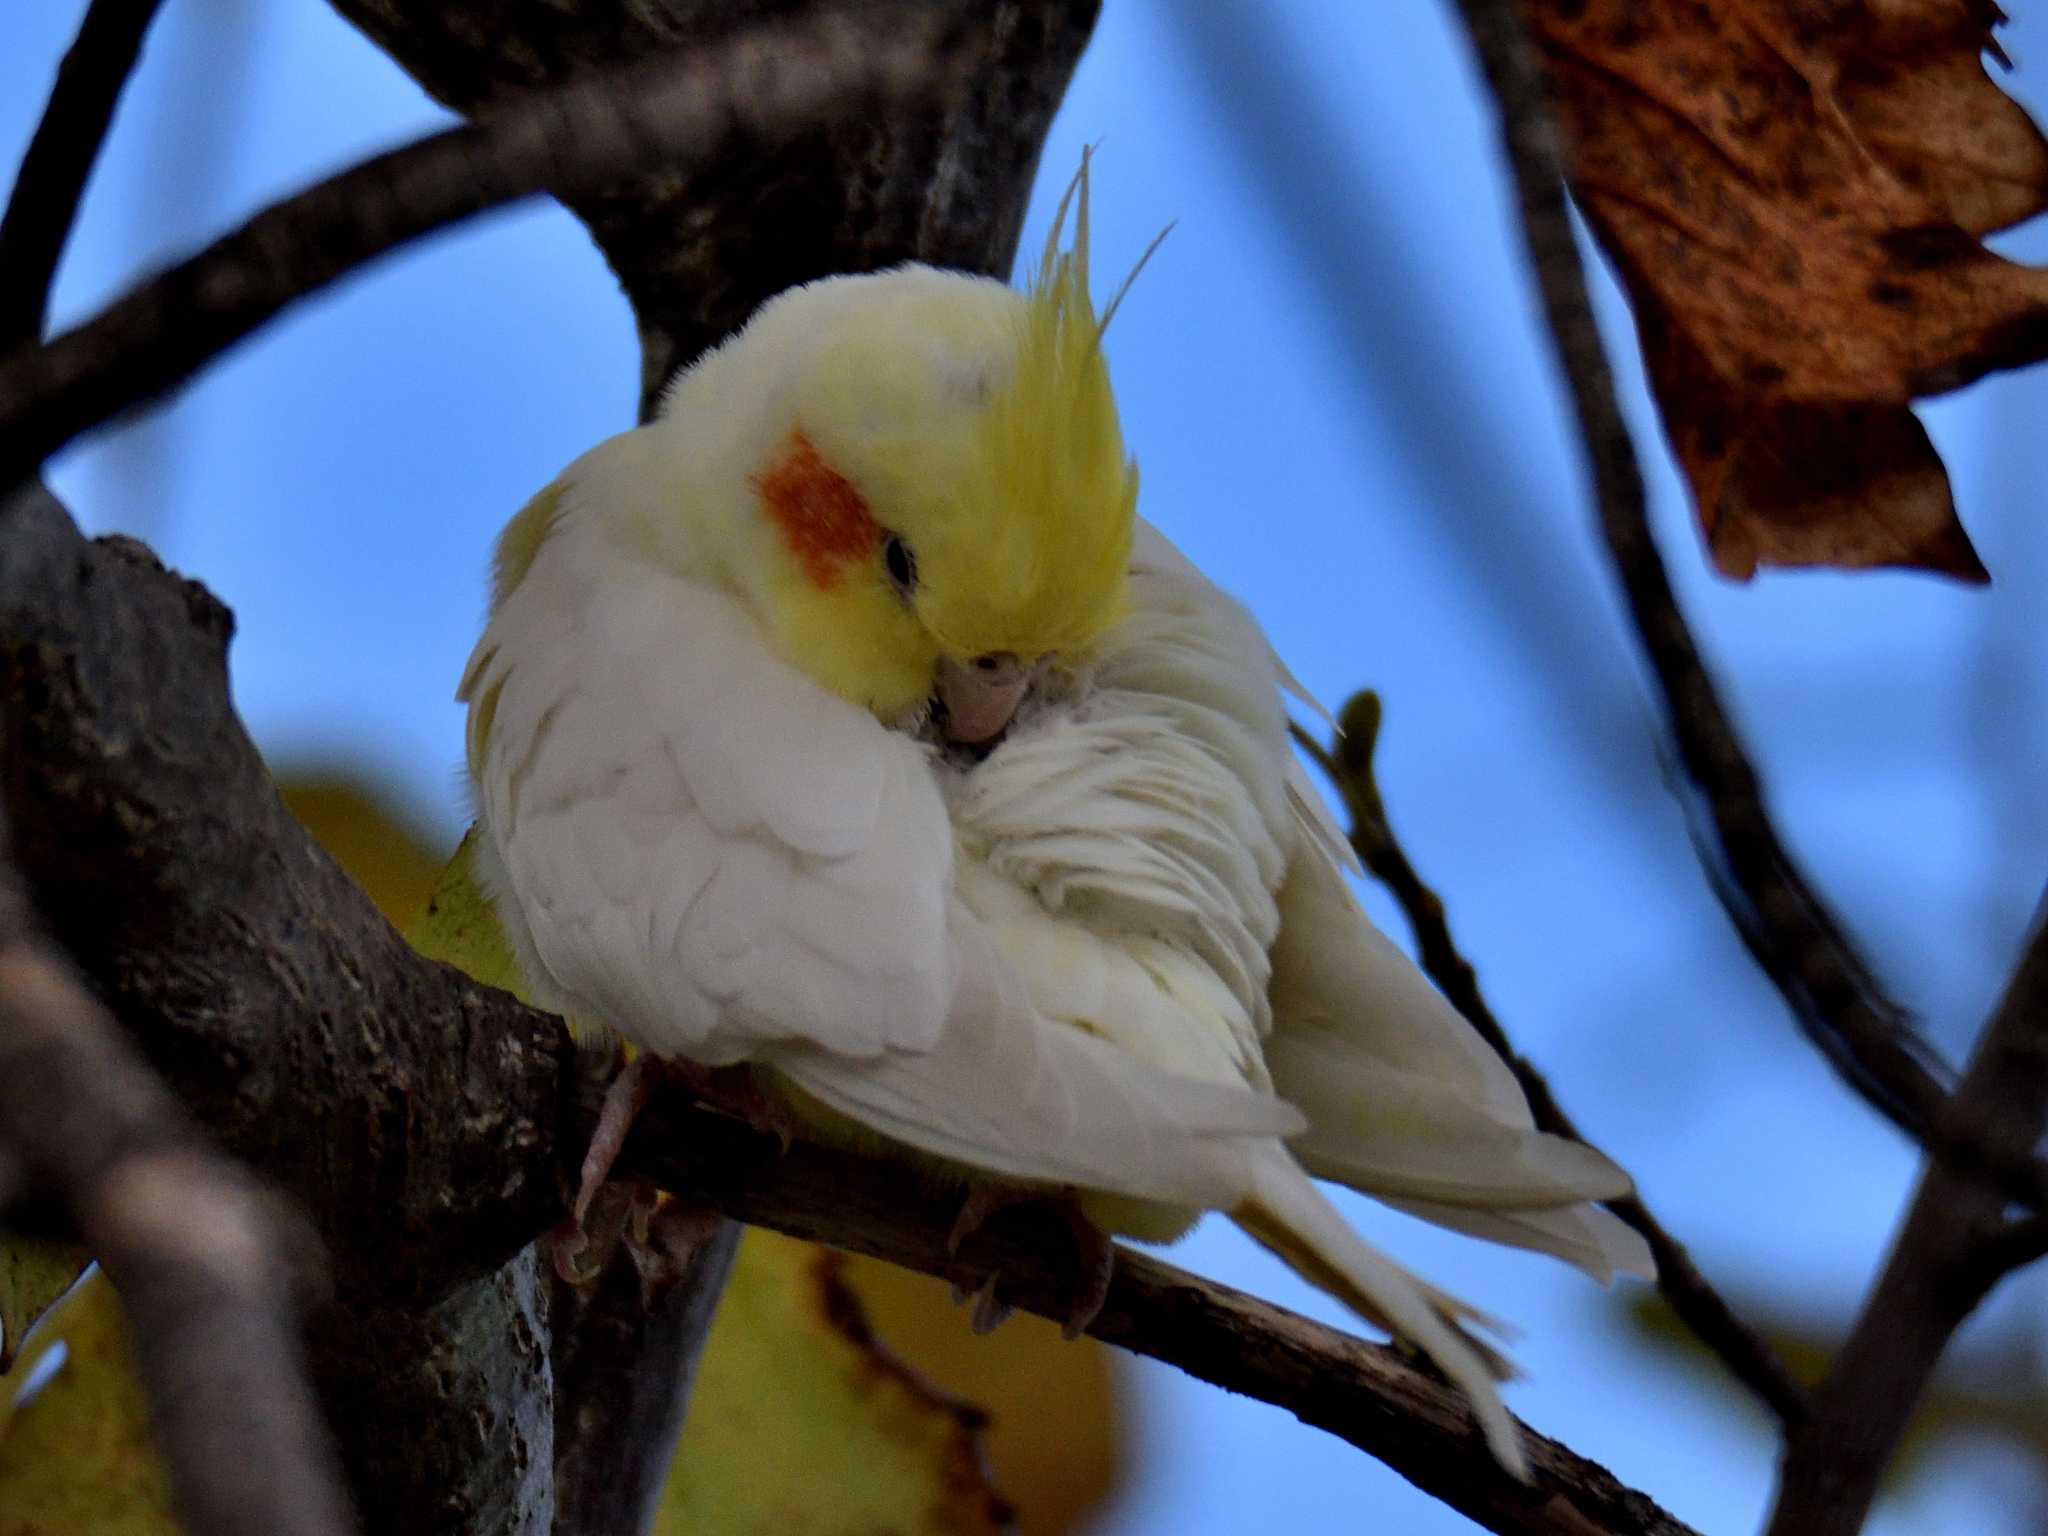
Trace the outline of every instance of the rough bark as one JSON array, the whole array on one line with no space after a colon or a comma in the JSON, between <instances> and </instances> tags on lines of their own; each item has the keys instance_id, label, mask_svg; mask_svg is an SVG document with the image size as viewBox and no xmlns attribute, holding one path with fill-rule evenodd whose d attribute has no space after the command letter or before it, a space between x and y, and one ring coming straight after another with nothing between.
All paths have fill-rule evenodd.
<instances>
[{"instance_id":1,"label":"rough bark","mask_svg":"<svg viewBox=\"0 0 2048 1536\"><path fill-rule=\"evenodd\" d=\"M353 1528L339 1473L304 1366L292 1269L313 1247L293 1212L215 1152L45 936L12 867L0 855L0 1149L26 1185L61 1207L121 1293L134 1328L137 1369L152 1407L155 1432L183 1518L208 1536L345 1536Z\"/></svg>"},{"instance_id":2,"label":"rough bark","mask_svg":"<svg viewBox=\"0 0 2048 1536\"><path fill-rule=\"evenodd\" d=\"M478 1419L522 1422L518 1335L483 1322L508 1304L477 1289L557 1216L561 1089L573 1051L558 1021L475 986L454 970L421 961L285 809L228 700L224 662L230 617L204 589L168 573L132 541L86 542L51 498L38 491L16 496L0 521L0 791L20 827L15 856L57 939L95 980L134 1040L218 1142L283 1185L312 1218L327 1249L337 1308L315 1328L311 1357L369 1529L545 1529L514 1524L419 1523L438 1500ZM465 1472L484 1489L517 1485L520 1456L552 1457L514 1439L493 1443ZM481 1337L493 1343L467 1365L455 1357Z\"/></svg>"},{"instance_id":3,"label":"rough bark","mask_svg":"<svg viewBox=\"0 0 2048 1536\"><path fill-rule=\"evenodd\" d=\"M1100 0L950 0L919 11L952 14L968 29L958 86L946 98L913 111L846 124L730 158L702 173L648 176L566 201L588 226L633 305L643 345L643 403L650 402L674 371L736 329L763 300L790 286L832 273L877 270L911 259L1001 276L1009 272L1044 137L1100 10ZM664 49L702 46L748 26L808 9L794 0L590 0L571 5L506 7L495 0L332 0L336 8L390 54L439 102L467 115L492 110L521 94ZM903 14L903 8L861 0L837 8L852 16Z\"/></svg>"}]
</instances>

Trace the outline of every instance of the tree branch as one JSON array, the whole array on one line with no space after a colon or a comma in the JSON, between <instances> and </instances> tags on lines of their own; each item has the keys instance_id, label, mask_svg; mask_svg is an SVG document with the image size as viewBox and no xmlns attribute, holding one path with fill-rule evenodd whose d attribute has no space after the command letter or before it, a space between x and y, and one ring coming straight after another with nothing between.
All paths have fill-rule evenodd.
<instances>
[{"instance_id":1,"label":"tree branch","mask_svg":"<svg viewBox=\"0 0 2048 1536\"><path fill-rule=\"evenodd\" d=\"M1889 998L1786 850L1770 818L1762 786L1685 623L1649 529L1644 488L1597 329L1568 215L1555 123L1547 102L1544 79L1515 0L1456 0L1502 116L1502 134L1539 295L1573 402L1592 473L1602 533L1663 701L1684 772L1704 801L1716 840L1707 861L1709 876L1740 936L1781 993L1800 1028L1858 1094L1909 1135L1964 1168L1986 1170L2012 1198L2048 1210L2048 1166L2026 1149L1993 1144L1946 1114L1945 1070L1907 1012Z\"/></svg>"},{"instance_id":2,"label":"tree branch","mask_svg":"<svg viewBox=\"0 0 2048 1536\"><path fill-rule=\"evenodd\" d=\"M1525 1428L1533 1471L1528 1486L1508 1478L1487 1450L1463 1395L1392 1347L1373 1345L1119 1246L1107 1301L1088 1331L1100 1340L1156 1358L1225 1388L1278 1406L1366 1451L1491 1531L1522 1533L1642 1532L1646 1536L1680 1536L1687 1528L1597 1465ZM734 1217L943 1277L973 1290L997 1273L1002 1299L1060 1322L1070 1311L1071 1236L1057 1218L1029 1206L1005 1208L951 1253L948 1242L960 1195L935 1181L905 1180L901 1165L799 1141L784 1155L775 1140L664 1086L637 1122L617 1165L622 1171L713 1204ZM586 1089L580 1111L594 1123L600 1095Z\"/></svg>"},{"instance_id":3,"label":"tree branch","mask_svg":"<svg viewBox=\"0 0 2048 1536\"><path fill-rule=\"evenodd\" d=\"M343 1536L353 1528L331 1447L306 1377L285 1255L311 1245L293 1216L210 1150L160 1083L135 1060L117 1028L42 937L12 868L0 861L0 1146L23 1171L29 1191L57 1196L122 1297L155 1431L185 1525L199 1536Z\"/></svg>"},{"instance_id":4,"label":"tree branch","mask_svg":"<svg viewBox=\"0 0 2048 1536\"><path fill-rule=\"evenodd\" d=\"M0 228L0 352L41 337L59 257L75 220L78 205L145 33L162 0L91 0L77 37L61 63L51 95L21 163Z\"/></svg>"},{"instance_id":5,"label":"tree branch","mask_svg":"<svg viewBox=\"0 0 2048 1536\"><path fill-rule=\"evenodd\" d=\"M84 541L48 492L27 486L0 507L0 795L16 820L15 858L46 921L192 1115L232 1154L262 1169L298 1199L324 1241L337 1301L312 1326L312 1361L366 1529L384 1532L546 1530L515 1518L530 1491L524 1469L552 1462L545 1356L516 1346L545 1326L506 1265L559 1211L562 1076L571 1048L554 1019L496 1006L460 974L418 958L288 812L229 704L223 660L231 619L206 591L167 572L130 540Z\"/></svg>"},{"instance_id":6,"label":"tree branch","mask_svg":"<svg viewBox=\"0 0 2048 1536\"><path fill-rule=\"evenodd\" d=\"M835 121L832 136L805 135L564 198L589 227L632 303L643 343L643 409L677 369L737 329L764 300L789 287L834 273L877 270L910 259L1002 277L1010 268L1044 137L1094 24L1101 0L928 0L912 10L922 18L948 17L960 34L957 89L899 103L892 113ZM722 0L665 0L661 6L594 0L565 5L507 7L495 0L333 0L335 7L396 59L437 101L474 116L545 83L558 83L668 49L709 47L754 21L765 7ZM842 0L834 9L886 33L904 14L874 0Z\"/></svg>"},{"instance_id":7,"label":"tree branch","mask_svg":"<svg viewBox=\"0 0 2048 1536\"><path fill-rule=\"evenodd\" d=\"M1878 1482L1951 1335L2003 1275L2043 1253L2041 1218L2010 1222L2002 1193L1952 1166L1933 1161L1926 1169L1888 1262L1817 1393L1814 1417L1788 1437L1778 1498L1766 1536L1851 1536L1861 1528L1877 1492ZM2044 900L2027 947L1953 1097L1953 1112L2020 1145L2032 1145L2048 1127L2048 900Z\"/></svg>"},{"instance_id":8,"label":"tree branch","mask_svg":"<svg viewBox=\"0 0 2048 1536\"><path fill-rule=\"evenodd\" d=\"M560 1405L555 1462L556 1536L649 1530L674 1457L698 1361L742 1238L740 1225L706 1211L704 1232L679 1276L664 1276L658 1290L644 1277L628 1245L620 1243L593 1287L579 1291L548 1270L552 1366ZM618 1063L615 1050L580 1051L575 1067L588 1104L599 1104ZM622 1188L613 1183L600 1192L600 1200Z\"/></svg>"},{"instance_id":9,"label":"tree branch","mask_svg":"<svg viewBox=\"0 0 2048 1536\"><path fill-rule=\"evenodd\" d=\"M321 1359L367 1525L381 1531L537 1529L502 1509L507 1486L553 1448L538 1438L462 1441L479 1403L502 1415L504 1382L421 1399L422 1361L462 1360L453 1309L494 1286L510 1334L530 1315L531 1253L506 1260L565 1211L562 1195L595 1123L596 1087L583 1081L562 1023L412 953L282 809L225 697L220 607L124 541L83 542L45 494L12 511L0 549L0 635L6 636L0 779L26 830L20 858L48 912L150 1056L225 1143L275 1176L304 1202L334 1251L339 1310L324 1327ZM1680 1533L1684 1527L1564 1448L1537 1440L1534 1492L1505 1478L1487 1454L1460 1396L1401 1358L1127 1254L1095 1332L1290 1411L1363 1447L1497 1531ZM727 1116L661 1098L643 1118L619 1166L743 1218L940 1273L1002 1269L1006 1295L1047 1312L1063 1304L1069 1238L1013 1212L948 1256L954 1201L902 1178L901 1168L801 1145L787 1157ZM387 1472L393 1438L432 1432L472 1458L464 1518L436 1526L445 1487L365 1482L365 1467ZM438 1310L400 1307L440 1295Z\"/></svg>"},{"instance_id":10,"label":"tree branch","mask_svg":"<svg viewBox=\"0 0 2048 1536\"><path fill-rule=\"evenodd\" d=\"M373 158L270 207L198 255L132 291L92 320L49 341L0 357L0 487L22 480L77 434L176 385L287 306L412 239L542 190L569 197L615 184L631 171L728 161L734 140L780 141L842 114L869 117L897 98L945 83L947 47L935 31L888 7L888 31L831 17L797 26L750 29L704 53L672 54L531 95L480 122L452 129Z\"/></svg>"},{"instance_id":11,"label":"tree branch","mask_svg":"<svg viewBox=\"0 0 2048 1536\"><path fill-rule=\"evenodd\" d=\"M1336 787L1351 817L1350 842L1367 868L1393 895L1410 922L1425 971L1516 1075L1540 1129L1591 1144L1558 1103L1544 1075L1516 1049L1481 993L1474 970L1455 944L1441 899L1423 882L1393 832L1375 781L1373 760L1381 719L1381 704L1375 693L1365 690L1344 707L1334 754L1296 726L1293 737ZM1682 1323L1787 1425L1802 1422L1812 1409L1805 1389L1763 1338L1742 1319L1696 1267L1686 1247L1663 1226L1639 1195L1605 1203L1611 1211L1645 1239L1658 1265L1658 1288Z\"/></svg>"}]
</instances>

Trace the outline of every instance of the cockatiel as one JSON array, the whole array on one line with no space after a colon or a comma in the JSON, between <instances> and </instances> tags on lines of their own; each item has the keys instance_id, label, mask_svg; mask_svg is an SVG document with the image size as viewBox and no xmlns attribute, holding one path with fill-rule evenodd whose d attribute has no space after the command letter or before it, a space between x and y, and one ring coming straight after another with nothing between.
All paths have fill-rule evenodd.
<instances>
[{"instance_id":1,"label":"cockatiel","mask_svg":"<svg viewBox=\"0 0 2048 1536\"><path fill-rule=\"evenodd\" d=\"M1481 1318L1362 1242L1309 1179L1327 1176L1456 1230L1557 1255L1599 1277L1652 1271L1644 1244L1592 1201L1625 1194L1627 1176L1588 1147L1538 1133L1511 1073L1406 958L1373 928L1343 879L1350 851L1291 753L1281 690L1292 685L1253 621L1140 519L1089 293L1085 165L1073 249L1051 240L1031 291L919 266L813 283L781 295L676 382L657 419L582 456L511 522L499 544L490 617L461 682L479 823L475 868L537 1000L659 1056L753 1068L762 1086L827 1135L862 1134L959 1183L1070 1191L1106 1230L1166 1241L1220 1209L1305 1276L1434 1360L1469 1396L1498 1459L1519 1471L1523 1453L1493 1384L1505 1363L1465 1326Z\"/></svg>"}]
</instances>

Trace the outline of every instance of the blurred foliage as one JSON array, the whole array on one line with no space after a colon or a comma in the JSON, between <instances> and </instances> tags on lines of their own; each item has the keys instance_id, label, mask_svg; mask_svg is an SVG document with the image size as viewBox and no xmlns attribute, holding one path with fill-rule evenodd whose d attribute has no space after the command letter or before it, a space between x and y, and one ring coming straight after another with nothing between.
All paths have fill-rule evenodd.
<instances>
[{"instance_id":1,"label":"blurred foliage","mask_svg":"<svg viewBox=\"0 0 2048 1536\"><path fill-rule=\"evenodd\" d=\"M0 1379L4 1379L27 1335L42 1314L62 1298L90 1262L90 1256L77 1245L16 1236L0 1228ZM6 1421L6 1403L0 1400L0 1427Z\"/></svg>"},{"instance_id":2,"label":"blurred foliage","mask_svg":"<svg viewBox=\"0 0 2048 1536\"><path fill-rule=\"evenodd\" d=\"M1927 1388L1885 1474L1886 1489L1904 1488L1962 1442L2003 1442L2030 1457L2044 1489L2048 1491L2048 1376L2032 1335L2008 1336L1994 1347L1954 1350ZM1677 1367L1688 1369L1723 1392L1731 1412L1756 1413L1756 1404L1679 1320L1659 1293L1645 1289L1625 1312L1638 1339ZM1818 1381L1846 1335L1841 1322L1787 1316L1758 1298L1734 1297L1735 1310L1759 1330L1802 1381Z\"/></svg>"},{"instance_id":3,"label":"blurred foliage","mask_svg":"<svg viewBox=\"0 0 2048 1536\"><path fill-rule=\"evenodd\" d=\"M997 1484L1013 1502L1020 1536L1053 1536L1082 1529L1131 1472L1130 1399L1123 1364L1114 1351L1092 1339L1066 1341L1057 1325L1021 1312L989 1335L975 1335L968 1325L968 1309L953 1303L947 1283L864 1256L849 1256L843 1273L864 1301L877 1333L945 1391L988 1406L990 1422L982 1437Z\"/></svg>"},{"instance_id":4,"label":"blurred foliage","mask_svg":"<svg viewBox=\"0 0 2048 1536\"><path fill-rule=\"evenodd\" d=\"M979 1443L983 1411L937 1390L879 1345L840 1255L772 1232L751 1230L745 1239L700 1364L693 1406L660 1504L655 1536L715 1531L725 1536L819 1536L886 1531L908 1536L991 1536L1004 1529L1009 1509L990 1483Z\"/></svg>"},{"instance_id":5,"label":"blurred foliage","mask_svg":"<svg viewBox=\"0 0 2048 1536\"><path fill-rule=\"evenodd\" d=\"M129 1362L122 1309L111 1285L95 1270L48 1312L30 1336L15 1369L0 1378L0 1390L13 1411L0 1422L0 1536L174 1536L181 1528L172 1515L168 1478L150 1443L148 1406ZM37 1366L61 1346L64 1354L52 1373L17 1404L22 1385L37 1377Z\"/></svg>"},{"instance_id":6,"label":"blurred foliage","mask_svg":"<svg viewBox=\"0 0 2048 1536\"><path fill-rule=\"evenodd\" d=\"M433 848L433 840L404 814L395 801L366 783L340 773L310 769L278 773L278 790L287 807L369 895L388 921L403 932L420 918L445 860Z\"/></svg>"}]
</instances>

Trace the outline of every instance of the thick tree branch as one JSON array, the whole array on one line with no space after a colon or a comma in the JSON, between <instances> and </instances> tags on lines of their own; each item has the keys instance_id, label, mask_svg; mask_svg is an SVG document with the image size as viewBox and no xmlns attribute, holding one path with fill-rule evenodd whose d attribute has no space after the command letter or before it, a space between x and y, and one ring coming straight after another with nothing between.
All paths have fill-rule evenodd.
<instances>
[{"instance_id":1,"label":"thick tree branch","mask_svg":"<svg viewBox=\"0 0 2048 1536\"><path fill-rule=\"evenodd\" d=\"M1792 859L1771 821L1762 787L1682 615L1648 525L1643 483L1598 333L1568 212L1556 129L1542 73L1515 0L1456 0L1501 113L1503 138L1539 295L1569 388L1594 480L1600 525L1637 632L1663 697L1679 760L1703 800L1716 837L1707 868L1735 928L1784 998L1797 1024L1854 1090L1906 1133L1963 1167L1988 1170L2011 1197L2048 1209L2048 1168L2028 1150L1992 1143L1948 1113L1944 1068L1905 1010L1890 999Z\"/></svg>"},{"instance_id":2,"label":"thick tree branch","mask_svg":"<svg viewBox=\"0 0 2048 1536\"><path fill-rule=\"evenodd\" d=\"M530 95L489 117L373 158L270 207L198 255L134 290L92 320L49 341L0 357L0 487L17 482L79 433L178 384L285 307L409 240L543 190L569 197L613 184L632 171L730 162L736 140L783 140L840 115L864 120L913 90L933 91L946 82L948 51L936 31L891 8L888 31L834 19L746 32L702 53L671 54Z\"/></svg>"},{"instance_id":3,"label":"thick tree branch","mask_svg":"<svg viewBox=\"0 0 2048 1536\"><path fill-rule=\"evenodd\" d=\"M199 1536L342 1536L353 1529L335 1460L307 1379L285 1255L311 1244L288 1212L210 1150L162 1085L136 1060L118 1028L44 939L11 867L0 861L0 1146L20 1169L31 1192L57 1197L118 1290L131 1323L138 1370L152 1406L154 1428L186 1527Z\"/></svg>"},{"instance_id":4,"label":"thick tree branch","mask_svg":"<svg viewBox=\"0 0 2048 1536\"><path fill-rule=\"evenodd\" d=\"M548 1463L545 1361L511 1351L523 1302L502 1267L560 1211L556 1155L567 1042L552 1019L494 1008L464 976L420 960L284 808L229 703L223 657L231 620L216 601L124 540L85 542L47 492L28 487L0 507L0 795L16 819L16 859L44 917L190 1111L223 1145L295 1194L324 1239L337 1300L313 1328L313 1361L366 1527L380 1532L547 1530L494 1515L522 1493L522 1468Z\"/></svg>"},{"instance_id":5,"label":"thick tree branch","mask_svg":"<svg viewBox=\"0 0 2048 1536\"><path fill-rule=\"evenodd\" d=\"M450 1311L484 1286L505 1297L502 1330L529 1337L531 1256L505 1261L564 1211L561 1189L595 1124L595 1088L583 1081L561 1023L412 953L283 810L225 699L219 605L124 541L83 542L46 496L33 492L0 539L0 635L6 636L0 782L26 827L21 860L48 912L153 1059L218 1136L299 1195L334 1248L341 1310L324 1328L328 1380L343 1379L342 1411L371 1422L345 1443L358 1488L394 1436L504 1405L488 1381L421 1421L418 1362L462 1359ZM1497 1531L1678 1533L1684 1528L1588 1462L1539 1439L1534 1491L1507 1480L1487 1455L1460 1396L1388 1350L1375 1348L1128 1255L1095 1332L1276 1404L1363 1447ZM1007 1296L1047 1312L1063 1303L1068 1238L1017 1211L948 1256L953 1198L904 1181L900 1168L801 1145L789 1155L724 1115L661 1098L643 1119L620 1165L750 1220L945 1274L1002 1269ZM456 1529L372 1484L363 1515L378 1530ZM544 1529L485 1484L463 1529ZM498 1437L496 1458L468 1475L508 1482L553 1448L530 1435L514 1449ZM440 1311L395 1310L413 1298L440 1295Z\"/></svg>"},{"instance_id":6,"label":"thick tree branch","mask_svg":"<svg viewBox=\"0 0 2048 1536\"><path fill-rule=\"evenodd\" d=\"M1585 1142L1586 1138L1556 1100L1543 1073L1517 1051L1480 991L1474 970L1453 940L1442 900L1422 880L1392 830L1376 782L1372 763L1382 715L1378 695L1366 690L1353 698L1343 711L1334 754L1295 726L1294 737L1337 788L1351 818L1350 842L1367 869L1390 891L1411 923L1424 969L1516 1075L1540 1129ZM1698 1269L1685 1246L1665 1228L1638 1194L1608 1204L1608 1208L1646 1240L1658 1265L1658 1288L1682 1323L1787 1425L1802 1422L1811 1410L1807 1392L1765 1340L1740 1317Z\"/></svg>"},{"instance_id":7,"label":"thick tree branch","mask_svg":"<svg viewBox=\"0 0 2048 1536\"><path fill-rule=\"evenodd\" d=\"M741 1239L741 1226L706 1210L703 1232L682 1273L650 1284L627 1245L619 1244L594 1286L579 1292L548 1270L553 1369L562 1412L557 1426L555 1467L556 1535L648 1530L671 1467L697 1365ZM595 1103L617 1063L614 1052L582 1053L603 1063L597 1075L583 1078Z\"/></svg>"},{"instance_id":8,"label":"thick tree branch","mask_svg":"<svg viewBox=\"0 0 2048 1536\"><path fill-rule=\"evenodd\" d=\"M674 371L733 331L766 299L788 287L833 273L877 270L910 259L998 276L1008 275L1045 134L1095 22L1101 0L925 0L917 15L951 18L960 31L957 87L860 120L840 118L830 135L808 134L744 148L711 164L681 166L612 187L578 190L564 199L588 225L633 305L643 343L643 405L649 404ZM658 6L619 0L581 0L574 5L507 7L495 0L333 0L334 7L376 41L444 105L477 116L508 98L668 49L705 47L787 6L762 0L666 0ZM888 32L904 13L876 0L842 0L832 9Z\"/></svg>"},{"instance_id":9,"label":"thick tree branch","mask_svg":"<svg viewBox=\"0 0 2048 1536\"><path fill-rule=\"evenodd\" d=\"M74 222L80 198L111 122L114 109L140 51L142 39L162 0L92 0L77 36L60 65L52 92L19 168L0 229L0 351L40 338L59 258Z\"/></svg>"},{"instance_id":10,"label":"thick tree branch","mask_svg":"<svg viewBox=\"0 0 2048 1536\"><path fill-rule=\"evenodd\" d=\"M1767 1536L1852 1536L1864 1523L1889 1460L1952 1334L2005 1273L2042 1255L2040 1217L2010 1222L2003 1194L1951 1165L1929 1163L1887 1264L1818 1391L1813 1418L1788 1436L1779 1494ZM2029 943L1955 1093L1954 1112L2021 1145L2033 1145L2048 1128L2048 897L2044 899Z\"/></svg>"}]
</instances>

